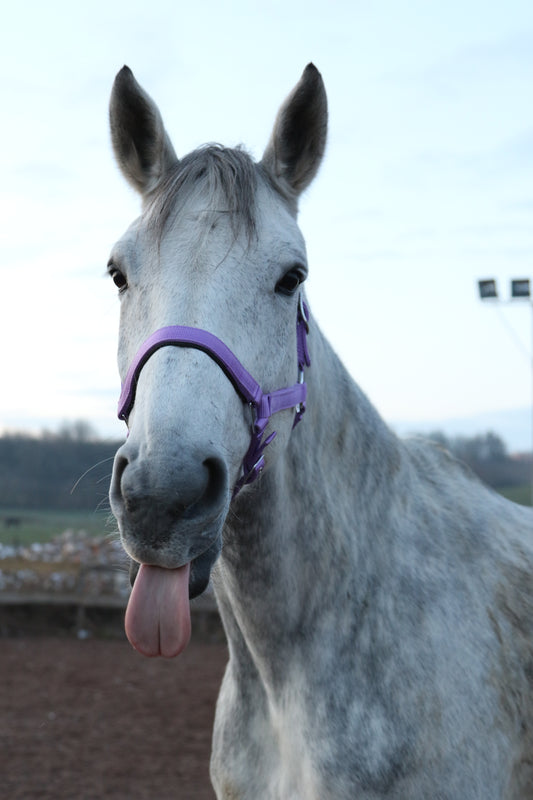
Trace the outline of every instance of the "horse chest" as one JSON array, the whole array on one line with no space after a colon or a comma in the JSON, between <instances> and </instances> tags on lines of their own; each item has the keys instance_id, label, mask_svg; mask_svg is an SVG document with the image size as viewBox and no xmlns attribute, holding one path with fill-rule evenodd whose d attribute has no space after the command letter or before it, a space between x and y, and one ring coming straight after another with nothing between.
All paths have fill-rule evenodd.
<instances>
[{"instance_id":1,"label":"horse chest","mask_svg":"<svg viewBox=\"0 0 533 800\"><path fill-rule=\"evenodd\" d=\"M343 800L373 800L377 797L386 797L390 800L422 800L435 795L447 800L508 797L501 775L507 771L500 741L492 735L486 738L484 750L476 757L477 767L473 768L462 751L455 751L449 729L439 723L437 733L426 726L423 731L408 725L406 712L401 703L391 706L356 682L351 682L349 691L339 683L339 675L329 674L328 684L314 672L312 677L299 668L297 675L289 674L291 688L273 699L257 677L243 680L244 669L238 681L230 668L223 683L217 709L212 766L212 776L219 800ZM414 698L406 697L406 707L416 710ZM436 707L425 715L433 718Z\"/></svg>"},{"instance_id":2,"label":"horse chest","mask_svg":"<svg viewBox=\"0 0 533 800\"><path fill-rule=\"evenodd\" d=\"M289 800L352 800L355 789L362 800L375 797L375 792L390 787L398 772L397 738L376 713L374 735L370 736L367 728L361 729L359 738L347 729L348 708L336 713L326 710L317 693L317 687L300 677L292 681L290 691L273 701L259 682L253 682L245 687L234 680L229 671L223 684L217 708L212 763L212 777L219 800Z\"/></svg>"},{"instance_id":3,"label":"horse chest","mask_svg":"<svg viewBox=\"0 0 533 800\"><path fill-rule=\"evenodd\" d=\"M219 800L255 800L260 797L264 800L321 800L330 794L324 790L317 766L313 761L313 743L306 739L304 733L308 727L302 723L304 715L303 710L298 703L287 704L281 709L270 705L258 694L257 703L251 703L246 707L233 705L228 702L230 693L226 682L218 702L211 770L213 780Z\"/></svg>"}]
</instances>

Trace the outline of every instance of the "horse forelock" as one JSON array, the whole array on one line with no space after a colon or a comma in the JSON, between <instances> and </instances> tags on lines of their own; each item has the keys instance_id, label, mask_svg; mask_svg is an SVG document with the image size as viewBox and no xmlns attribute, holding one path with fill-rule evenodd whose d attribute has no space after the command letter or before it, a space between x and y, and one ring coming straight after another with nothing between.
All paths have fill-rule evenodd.
<instances>
[{"instance_id":1,"label":"horse forelock","mask_svg":"<svg viewBox=\"0 0 533 800\"><path fill-rule=\"evenodd\" d=\"M205 213L228 213L233 233L236 237L243 229L249 241L253 238L256 232L256 200L258 176L258 170L248 153L242 148L227 148L217 144L208 144L185 156L168 172L155 191L147 210L151 225L158 238L162 237L168 224L182 211L190 199L201 193L206 199Z\"/></svg>"}]
</instances>

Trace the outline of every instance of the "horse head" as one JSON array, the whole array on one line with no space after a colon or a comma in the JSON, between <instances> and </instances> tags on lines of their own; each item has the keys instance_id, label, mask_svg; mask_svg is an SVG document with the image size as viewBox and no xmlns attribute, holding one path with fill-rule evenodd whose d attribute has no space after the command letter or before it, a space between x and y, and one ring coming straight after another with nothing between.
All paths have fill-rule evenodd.
<instances>
[{"instance_id":1,"label":"horse head","mask_svg":"<svg viewBox=\"0 0 533 800\"><path fill-rule=\"evenodd\" d=\"M327 122L326 96L319 72L310 64L281 108L261 162L256 163L242 150L208 145L180 159L176 154L156 105L125 66L116 77L110 101L111 136L116 159L125 178L142 196L142 214L113 248L107 271L118 288L121 310L118 362L122 381L128 383L129 399L120 411L128 423L128 437L115 456L110 498L125 550L139 568L127 613L126 626L131 642L146 654L176 655L186 645L190 632L189 599L203 591L222 548L224 524L237 487L246 484L242 462L250 448L250 432L257 410L240 389L223 356L217 359L218 350L226 348L242 370L267 394L293 385L297 379L298 325L303 306L301 285L307 274L305 246L296 222L298 197L313 179L324 152ZM278 461L289 440L296 413L294 403L276 413L275 425L266 425L262 446L277 432L264 458L267 470ZM194 332L192 342L165 340L139 358L138 351L153 333L177 326ZM213 345L212 349L193 339L198 330ZM243 502L253 490L245 488L237 502Z\"/></svg>"}]
</instances>

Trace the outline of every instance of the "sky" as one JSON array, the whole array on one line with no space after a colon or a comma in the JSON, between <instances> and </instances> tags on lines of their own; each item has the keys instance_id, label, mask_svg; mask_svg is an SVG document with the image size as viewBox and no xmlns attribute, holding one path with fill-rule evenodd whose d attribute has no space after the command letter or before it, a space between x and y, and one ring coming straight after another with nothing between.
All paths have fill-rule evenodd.
<instances>
[{"instance_id":1,"label":"sky","mask_svg":"<svg viewBox=\"0 0 533 800\"><path fill-rule=\"evenodd\" d=\"M158 104L178 156L207 141L245 145L255 158L261 158L278 108L310 60L321 70L328 92L330 119L328 147L321 171L301 202L300 223L307 245L310 267L308 293L313 313L352 375L384 417L400 433L438 428L468 435L496 428L513 451L531 448L533 309L526 301L507 302L511 278L533 278L533 3L529 0L507 0L506 4L473 0L393 2L290 0L200 0L195 3L167 0L80 3L31 1L4 9L0 37L0 98L3 118L0 153L0 320L1 354L0 429L54 429L65 420L87 419L103 437L122 438L125 429L115 418L119 381L116 364L119 301L104 273L110 248L139 213L139 200L117 171L109 141L107 107L114 74L126 63ZM478 301L477 279L497 278L502 302L493 304Z\"/></svg>"}]
</instances>

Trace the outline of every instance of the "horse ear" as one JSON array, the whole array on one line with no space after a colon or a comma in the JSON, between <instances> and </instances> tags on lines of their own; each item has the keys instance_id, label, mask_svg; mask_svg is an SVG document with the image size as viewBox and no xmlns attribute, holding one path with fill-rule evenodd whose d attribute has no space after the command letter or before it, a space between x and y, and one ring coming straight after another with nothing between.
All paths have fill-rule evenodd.
<instances>
[{"instance_id":1,"label":"horse ear","mask_svg":"<svg viewBox=\"0 0 533 800\"><path fill-rule=\"evenodd\" d=\"M281 107L275 123L271 138L263 156L261 163L281 188L289 189L290 195L299 195L312 181L318 169L324 153L327 133L327 98L321 74L311 62L305 69L299 82Z\"/></svg>"},{"instance_id":2,"label":"horse ear","mask_svg":"<svg viewBox=\"0 0 533 800\"><path fill-rule=\"evenodd\" d=\"M115 78L110 100L110 126L113 149L119 166L124 176L144 198L158 186L164 175L178 160L164 126L158 107L136 81L131 70L125 65Z\"/></svg>"}]
</instances>

